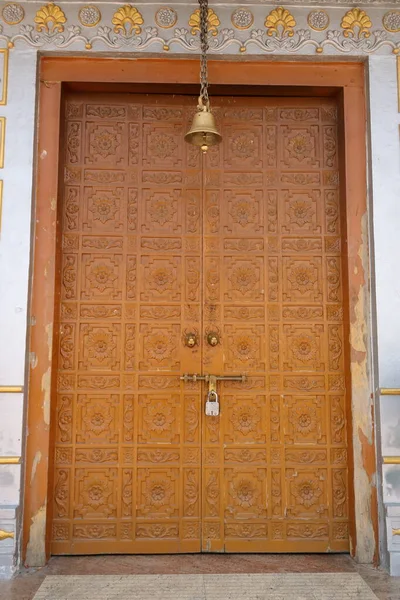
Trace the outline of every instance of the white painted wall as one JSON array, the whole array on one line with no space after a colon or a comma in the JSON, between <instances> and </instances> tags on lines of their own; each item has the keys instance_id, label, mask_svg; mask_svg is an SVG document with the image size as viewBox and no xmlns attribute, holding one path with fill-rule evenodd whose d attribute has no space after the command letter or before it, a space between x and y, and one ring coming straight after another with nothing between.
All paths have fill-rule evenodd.
<instances>
[{"instance_id":1,"label":"white painted wall","mask_svg":"<svg viewBox=\"0 0 400 600\"><path fill-rule=\"evenodd\" d=\"M372 163L373 228L375 251L375 271L377 339L379 379L379 387L400 387L400 140L399 136L400 114L398 110L398 92L396 66L396 58L392 56L374 56L369 58L369 79L370 120ZM392 534L392 529L399 527L400 509L400 465L383 465L383 496L387 514L388 545L391 551L390 560L392 574L400 575L400 547ZM392 396L380 396L380 411L382 450L383 456L400 456L400 397Z\"/></svg>"},{"instance_id":2,"label":"white painted wall","mask_svg":"<svg viewBox=\"0 0 400 600\"><path fill-rule=\"evenodd\" d=\"M4 171L0 171L0 179L4 180L3 195L2 222L0 236L0 385L24 385L26 362L26 342L31 230L32 176L36 85L36 52L22 48L9 54L9 68L8 104L0 107L0 116L6 116L5 161ZM0 394L0 456L22 456L23 394ZM21 465L0 465L0 530L15 531L20 501ZM2 541L0 547L0 576L8 576L13 569L16 538Z\"/></svg>"}]
</instances>

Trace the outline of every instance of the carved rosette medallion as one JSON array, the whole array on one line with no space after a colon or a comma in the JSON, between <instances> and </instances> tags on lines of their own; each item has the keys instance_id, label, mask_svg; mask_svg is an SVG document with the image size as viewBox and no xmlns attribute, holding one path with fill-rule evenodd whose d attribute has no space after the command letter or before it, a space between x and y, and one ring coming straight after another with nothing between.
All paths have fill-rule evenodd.
<instances>
[{"instance_id":1,"label":"carved rosette medallion","mask_svg":"<svg viewBox=\"0 0 400 600\"><path fill-rule=\"evenodd\" d=\"M314 10L310 12L307 18L308 25L315 31L323 31L327 29L329 25L330 21L329 14L324 10L320 9L318 10Z\"/></svg>"},{"instance_id":2,"label":"carved rosette medallion","mask_svg":"<svg viewBox=\"0 0 400 600\"><path fill-rule=\"evenodd\" d=\"M241 30L245 30L251 27L254 21L254 17L252 13L249 9L243 7L239 7L232 12L231 19L232 25L237 29Z\"/></svg>"},{"instance_id":3,"label":"carved rosette medallion","mask_svg":"<svg viewBox=\"0 0 400 600\"><path fill-rule=\"evenodd\" d=\"M382 20L383 25L386 30L391 33L396 33L400 31L400 11L394 10L386 13Z\"/></svg>"},{"instance_id":4,"label":"carved rosette medallion","mask_svg":"<svg viewBox=\"0 0 400 600\"><path fill-rule=\"evenodd\" d=\"M167 29L173 27L176 23L178 19L178 16L175 10L170 7L163 6L156 11L155 17L155 21L158 26L162 28Z\"/></svg>"},{"instance_id":5,"label":"carved rosette medallion","mask_svg":"<svg viewBox=\"0 0 400 600\"><path fill-rule=\"evenodd\" d=\"M15 25L20 23L24 18L25 12L21 4L15 3L9 3L4 6L2 13L2 18L5 23L9 25Z\"/></svg>"},{"instance_id":6,"label":"carved rosette medallion","mask_svg":"<svg viewBox=\"0 0 400 600\"><path fill-rule=\"evenodd\" d=\"M97 6L93 5L86 5L79 10L78 17L81 24L85 27L94 27L100 22L101 18L101 13Z\"/></svg>"}]
</instances>

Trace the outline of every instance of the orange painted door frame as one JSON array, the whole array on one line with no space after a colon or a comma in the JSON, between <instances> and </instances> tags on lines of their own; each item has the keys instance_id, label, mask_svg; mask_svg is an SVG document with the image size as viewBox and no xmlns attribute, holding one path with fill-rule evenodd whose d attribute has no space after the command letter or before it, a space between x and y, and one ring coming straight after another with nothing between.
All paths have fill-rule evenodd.
<instances>
[{"instance_id":1,"label":"orange painted door frame","mask_svg":"<svg viewBox=\"0 0 400 600\"><path fill-rule=\"evenodd\" d=\"M50 482L50 418L53 408L49 405L55 376L52 370L53 340L50 331L55 322L54 301L56 286L55 260L57 249L56 209L58 192L58 180L61 92L63 82L195 84L198 78L198 64L196 60L147 58L122 59L43 57L40 66L38 156L36 179L36 223L40 223L35 232L31 314L30 349L37 356L37 364L30 370L27 426L28 426L24 507L23 552L26 564L32 566L44 564L49 556L49 535L45 535L50 521L48 512L47 499ZM365 245L366 179L364 67L362 63L271 63L264 61L245 61L246 68L243 61L213 60L210 64L210 80L227 85L264 85L309 87L310 94L317 93L317 88L335 88L341 97L342 112L342 169L341 192L344 208L348 244L345 248L344 272L348 280L348 317L350 325L350 359L353 370L357 369L357 386L349 382L352 395L353 415L348 415L355 431L363 424L360 411L369 413L371 409L369 397L370 385L366 368L368 352L357 352L357 339L365 333L365 323L369 321L367 308L359 309L359 300L367 295L365 283L368 278L368 255ZM373 525L374 539L368 541L377 545L376 488L370 483L358 492L358 509L354 515L355 529L351 532L352 552L356 554L356 536L363 541L371 530L361 524L366 513ZM374 472L375 464L364 465L364 449L358 442L353 448L355 470Z\"/></svg>"}]
</instances>

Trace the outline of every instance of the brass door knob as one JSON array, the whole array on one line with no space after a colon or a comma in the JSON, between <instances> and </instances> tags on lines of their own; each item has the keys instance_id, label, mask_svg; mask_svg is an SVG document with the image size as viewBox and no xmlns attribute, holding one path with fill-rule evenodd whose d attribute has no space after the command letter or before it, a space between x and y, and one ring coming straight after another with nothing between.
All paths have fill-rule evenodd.
<instances>
[{"instance_id":1,"label":"brass door knob","mask_svg":"<svg viewBox=\"0 0 400 600\"><path fill-rule=\"evenodd\" d=\"M197 345L198 341L197 339L197 335L194 333L187 333L185 337L185 345L190 348L192 348Z\"/></svg>"},{"instance_id":2,"label":"brass door knob","mask_svg":"<svg viewBox=\"0 0 400 600\"><path fill-rule=\"evenodd\" d=\"M213 347L217 346L220 342L220 337L218 333L214 332L210 332L207 336L207 341L209 345Z\"/></svg>"}]
</instances>

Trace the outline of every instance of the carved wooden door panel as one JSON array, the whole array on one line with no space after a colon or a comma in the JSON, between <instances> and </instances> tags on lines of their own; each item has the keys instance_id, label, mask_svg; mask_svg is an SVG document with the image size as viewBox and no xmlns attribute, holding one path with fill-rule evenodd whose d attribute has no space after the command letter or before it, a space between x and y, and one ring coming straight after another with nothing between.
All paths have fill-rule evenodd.
<instances>
[{"instance_id":1,"label":"carved wooden door panel","mask_svg":"<svg viewBox=\"0 0 400 600\"><path fill-rule=\"evenodd\" d=\"M203 550L236 552L257 551L283 552L342 551L348 549L348 480L345 388L343 292L336 105L328 100L239 98L213 99L213 107L223 139L221 146L212 148L206 158L204 204L204 331L216 331L221 337L221 344L213 348L204 343L204 372L227 375L247 373L247 383L228 381L220 383L221 416L203 418Z\"/></svg>"},{"instance_id":2,"label":"carved wooden door panel","mask_svg":"<svg viewBox=\"0 0 400 600\"><path fill-rule=\"evenodd\" d=\"M51 551L55 554L227 551L315 552L347 550L349 509L345 385L345 330L336 106L328 99L214 98L213 106L224 141L204 158L183 140L196 99L182 97L70 94L65 100L64 175L60 197L60 309L55 338L57 373L53 406L54 454ZM220 381L221 416L204 416L206 385L179 381L182 373L247 374L247 382ZM196 334L198 343L193 349L184 345L188 333ZM215 331L221 343L211 348L206 337Z\"/></svg>"},{"instance_id":3,"label":"carved wooden door panel","mask_svg":"<svg viewBox=\"0 0 400 600\"><path fill-rule=\"evenodd\" d=\"M60 318L56 409L52 541L52 553L187 552L200 551L200 389L181 385L181 372L201 372L201 348L188 349L183 342L186 331L200 334L201 178L199 155L183 140L196 99L105 95L69 96L65 103L64 180L62 194L61 234L62 242Z\"/></svg>"}]
</instances>

